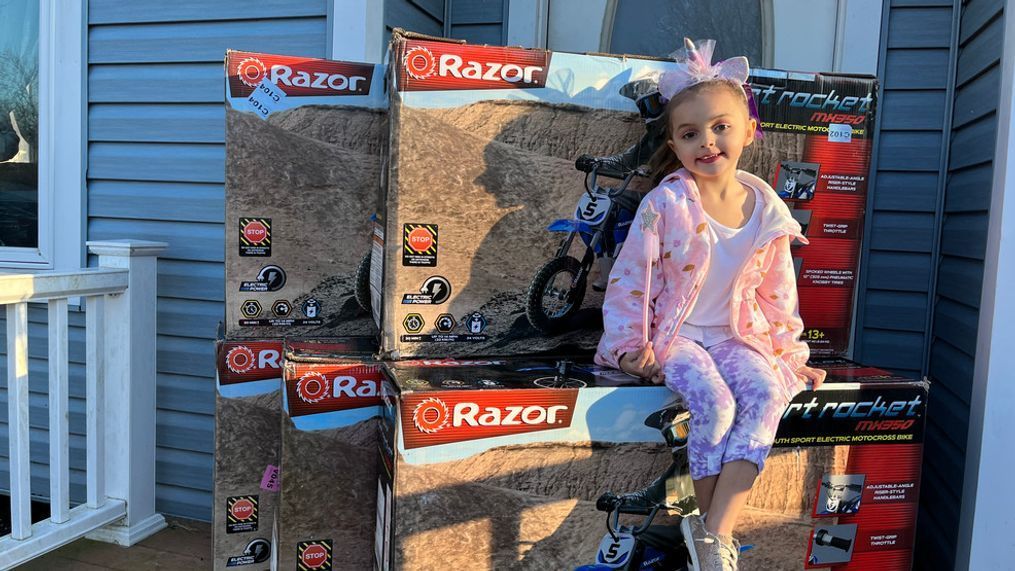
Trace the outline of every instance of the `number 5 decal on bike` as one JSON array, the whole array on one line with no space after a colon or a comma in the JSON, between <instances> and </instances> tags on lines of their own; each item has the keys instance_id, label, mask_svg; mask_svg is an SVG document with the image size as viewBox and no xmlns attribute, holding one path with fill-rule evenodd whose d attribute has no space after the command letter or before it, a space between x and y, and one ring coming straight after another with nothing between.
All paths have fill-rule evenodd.
<instances>
[{"instance_id":1,"label":"number 5 decal on bike","mask_svg":"<svg viewBox=\"0 0 1015 571\"><path fill-rule=\"evenodd\" d=\"M553 258L540 267L530 283L526 301L526 315L533 328L545 334L556 334L568 329L570 319L581 310L588 279L595 261L600 258L614 258L626 238L641 196L626 189L635 176L644 176L643 172L635 170L625 173L619 187L601 186L597 183L601 160L584 155L576 161L576 168L588 174L585 192L581 195L572 218L556 220L547 227L549 231L564 234ZM571 249L576 237L584 247L580 260L571 255Z\"/></svg>"},{"instance_id":2,"label":"number 5 decal on bike","mask_svg":"<svg viewBox=\"0 0 1015 571\"><path fill-rule=\"evenodd\" d=\"M611 204L611 200L607 197L603 196L591 195L586 193L582 195L575 212L575 219L582 220L594 224L604 218L609 211Z\"/></svg>"},{"instance_id":3,"label":"number 5 decal on bike","mask_svg":"<svg viewBox=\"0 0 1015 571\"><path fill-rule=\"evenodd\" d=\"M597 558L597 563L605 565L611 568L623 568L631 554L636 543L635 539L630 533L618 533L615 538L612 534L607 533L601 542Z\"/></svg>"}]
</instances>

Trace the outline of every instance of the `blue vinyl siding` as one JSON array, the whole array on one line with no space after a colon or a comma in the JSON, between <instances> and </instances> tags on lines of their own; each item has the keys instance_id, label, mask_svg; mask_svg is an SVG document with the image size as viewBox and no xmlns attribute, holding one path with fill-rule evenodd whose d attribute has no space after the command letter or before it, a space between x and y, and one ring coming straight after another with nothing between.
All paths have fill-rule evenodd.
<instances>
[{"instance_id":1,"label":"blue vinyl siding","mask_svg":"<svg viewBox=\"0 0 1015 571\"><path fill-rule=\"evenodd\" d=\"M211 519L214 415L214 367L213 340L223 314L224 188L225 149L224 144L223 59L227 49L324 57L327 37L326 0L269 0L262 2L188 0L158 1L90 0L89 7L88 239L135 238L166 241L170 246L159 262L157 344L156 482L157 509L165 513L203 519Z\"/></svg>"},{"instance_id":2,"label":"blue vinyl siding","mask_svg":"<svg viewBox=\"0 0 1015 571\"><path fill-rule=\"evenodd\" d=\"M956 53L953 108L942 206L939 238L940 252L936 268L935 305L929 332L927 366L937 394L933 399L929 423L941 434L927 445L923 473L938 476L924 487L924 505L929 506L922 515L921 525L938 528L947 541L942 545L923 537L918 538L918 548L926 552L927 561L953 561L957 538L954 523L962 495L969 412L985 254L997 126L1004 0L966 0L962 5ZM944 510L930 509L928 499L933 495L949 506Z\"/></svg>"},{"instance_id":3,"label":"blue vinyl siding","mask_svg":"<svg viewBox=\"0 0 1015 571\"><path fill-rule=\"evenodd\" d=\"M446 0L433 0L429 1L417 0L385 0L384 7L384 19L386 36L385 41L390 38L390 31L395 28L400 28L414 32L439 37L445 36L445 4Z\"/></svg>"},{"instance_id":4,"label":"blue vinyl siding","mask_svg":"<svg viewBox=\"0 0 1015 571\"><path fill-rule=\"evenodd\" d=\"M863 361L888 366L907 375L921 376L924 371L926 336L925 332L932 301L933 263L939 218L943 137L952 95L950 91L954 8L950 2L903 2L887 0L882 26L882 54L879 64L881 87L879 102L879 129L876 144L861 279L854 356ZM907 318L898 323L894 316L902 310L886 306L884 300L902 304Z\"/></svg>"},{"instance_id":5,"label":"blue vinyl siding","mask_svg":"<svg viewBox=\"0 0 1015 571\"><path fill-rule=\"evenodd\" d=\"M881 120L871 201L873 211L865 249L855 349L857 359L913 375L926 375L932 381L916 544L915 569L950 569L954 565L969 419L969 410L996 136L1000 78L1003 0L926 1L894 0L886 7L883 20Z\"/></svg>"},{"instance_id":6,"label":"blue vinyl siding","mask_svg":"<svg viewBox=\"0 0 1015 571\"><path fill-rule=\"evenodd\" d=\"M506 41L506 11L508 0L451 0L451 18L450 37L462 39L474 44L481 44L504 45Z\"/></svg>"},{"instance_id":7,"label":"blue vinyl siding","mask_svg":"<svg viewBox=\"0 0 1015 571\"><path fill-rule=\"evenodd\" d=\"M506 44L506 15L508 0L385 0L384 9L384 21L386 29L385 42L390 36L390 31L396 27L415 32L440 37L448 37L464 40L471 44L481 44L502 45Z\"/></svg>"}]
</instances>

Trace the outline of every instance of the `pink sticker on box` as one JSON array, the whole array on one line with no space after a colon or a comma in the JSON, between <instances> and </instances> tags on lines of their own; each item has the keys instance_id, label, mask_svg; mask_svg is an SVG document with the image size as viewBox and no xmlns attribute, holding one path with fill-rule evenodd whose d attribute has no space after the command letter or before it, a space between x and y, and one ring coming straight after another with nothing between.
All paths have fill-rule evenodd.
<instances>
[{"instance_id":1,"label":"pink sticker on box","mask_svg":"<svg viewBox=\"0 0 1015 571\"><path fill-rule=\"evenodd\" d=\"M280 491L280 471L278 467L273 465L268 465L263 475L260 488L267 491L276 492Z\"/></svg>"}]
</instances>

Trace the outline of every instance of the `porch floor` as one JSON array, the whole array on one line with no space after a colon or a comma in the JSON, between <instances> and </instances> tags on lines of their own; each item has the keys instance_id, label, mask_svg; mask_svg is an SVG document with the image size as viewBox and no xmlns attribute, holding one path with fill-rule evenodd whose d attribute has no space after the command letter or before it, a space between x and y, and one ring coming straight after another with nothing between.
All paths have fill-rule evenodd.
<instances>
[{"instance_id":1,"label":"porch floor","mask_svg":"<svg viewBox=\"0 0 1015 571\"><path fill-rule=\"evenodd\" d=\"M76 570L89 571L110 569L128 571L143 569L188 570L211 569L211 528L209 523L167 517L167 528L134 546L127 548L86 539L79 540L17 568L21 570Z\"/></svg>"}]
</instances>

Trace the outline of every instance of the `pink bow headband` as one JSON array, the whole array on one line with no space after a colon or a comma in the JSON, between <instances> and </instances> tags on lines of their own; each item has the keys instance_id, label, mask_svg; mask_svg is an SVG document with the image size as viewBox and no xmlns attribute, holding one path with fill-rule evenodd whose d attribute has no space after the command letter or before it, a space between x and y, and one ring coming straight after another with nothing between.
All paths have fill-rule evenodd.
<instances>
[{"instance_id":1,"label":"pink bow headband","mask_svg":"<svg viewBox=\"0 0 1015 571\"><path fill-rule=\"evenodd\" d=\"M677 63L676 69L662 73L659 78L659 93L663 103L670 100L683 90L700 83L718 80L728 81L743 87L748 103L750 116L757 121L756 138L762 138L761 123L753 93L748 84L749 64L746 57L739 56L711 64L715 44L715 40L700 40L697 45L688 38L684 38L684 47L672 54Z\"/></svg>"}]
</instances>

